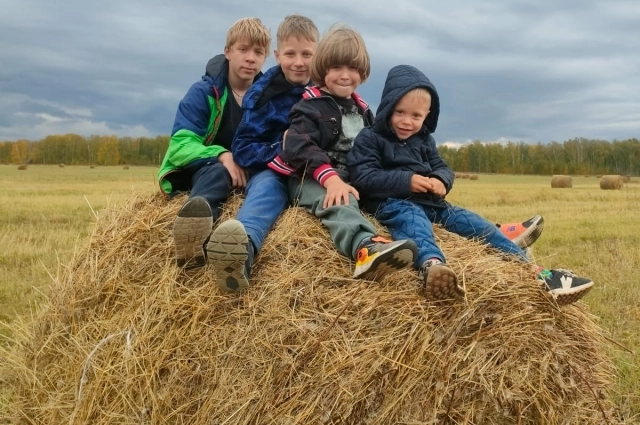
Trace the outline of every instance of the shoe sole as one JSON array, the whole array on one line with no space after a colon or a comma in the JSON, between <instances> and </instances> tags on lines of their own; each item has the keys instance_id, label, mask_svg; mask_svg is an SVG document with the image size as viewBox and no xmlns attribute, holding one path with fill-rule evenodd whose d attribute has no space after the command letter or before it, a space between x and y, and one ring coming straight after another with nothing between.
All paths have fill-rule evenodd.
<instances>
[{"instance_id":1,"label":"shoe sole","mask_svg":"<svg viewBox=\"0 0 640 425\"><path fill-rule=\"evenodd\" d=\"M391 273L399 271L410 266L414 263L416 254L415 248L408 247L409 243L405 243L397 246L373 259L368 269L360 274L353 277L368 280L378 280Z\"/></svg>"},{"instance_id":2,"label":"shoe sole","mask_svg":"<svg viewBox=\"0 0 640 425\"><path fill-rule=\"evenodd\" d=\"M173 230L173 235L176 263L177 267L188 268L202 267L206 262L206 255L204 251L204 245L211 232L213 221L211 210L206 200L195 198L186 202L179 212L174 223Z\"/></svg>"},{"instance_id":3,"label":"shoe sole","mask_svg":"<svg viewBox=\"0 0 640 425\"><path fill-rule=\"evenodd\" d=\"M538 216L538 218L521 234L517 237L512 240L512 242L519 246L521 249L525 249L534 243L540 236L543 230L544 226L544 220L542 216Z\"/></svg>"},{"instance_id":4,"label":"shoe sole","mask_svg":"<svg viewBox=\"0 0 640 425\"><path fill-rule=\"evenodd\" d=\"M249 242L247 234L242 223L236 220L227 220L218 226L212 234L206 248L209 261L214 267L214 272L217 286L222 290L229 291L237 291L249 287L249 282L244 273L244 269L248 256L247 245Z\"/></svg>"},{"instance_id":5,"label":"shoe sole","mask_svg":"<svg viewBox=\"0 0 640 425\"><path fill-rule=\"evenodd\" d=\"M594 282L589 282L574 288L564 289L563 288L547 291L548 294L554 298L559 306L563 306L568 305L574 303L580 299L590 291L594 284Z\"/></svg>"},{"instance_id":6,"label":"shoe sole","mask_svg":"<svg viewBox=\"0 0 640 425\"><path fill-rule=\"evenodd\" d=\"M428 268L426 272L424 291L426 298L432 300L438 300L459 299L464 297L465 292L463 288L458 285L456 275L452 270L445 266L436 264Z\"/></svg>"}]
</instances>

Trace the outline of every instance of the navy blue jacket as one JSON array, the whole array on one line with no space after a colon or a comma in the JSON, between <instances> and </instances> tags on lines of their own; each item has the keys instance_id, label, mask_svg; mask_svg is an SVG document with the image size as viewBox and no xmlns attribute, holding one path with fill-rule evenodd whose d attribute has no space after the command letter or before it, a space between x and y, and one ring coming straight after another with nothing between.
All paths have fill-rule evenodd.
<instances>
[{"instance_id":1,"label":"navy blue jacket","mask_svg":"<svg viewBox=\"0 0 640 425\"><path fill-rule=\"evenodd\" d=\"M374 214L381 203L390 198L407 199L429 207L443 208L449 205L443 198L432 193L411 193L411 177L415 174L437 178L442 181L448 194L453 185L454 173L440 156L434 139L431 135L436 129L440 108L439 98L435 87L424 74L412 66L400 65L391 69L388 74L373 126L363 129L354 140L354 145L347 157L348 170L353 184L360 194L362 207ZM388 123L397 101L408 92L419 87L426 88L432 96L430 112L420 131L406 140L399 140Z\"/></svg>"},{"instance_id":2,"label":"navy blue jacket","mask_svg":"<svg viewBox=\"0 0 640 425\"><path fill-rule=\"evenodd\" d=\"M286 80L280 66L276 65L268 70L260 79L249 88L243 100L243 117L234 137L231 150L235 162L242 167L255 170L267 169L267 164L274 159L280 152L282 148L282 138L284 131L289 128L288 116L293 106L301 99L305 86L294 86Z\"/></svg>"}]
</instances>

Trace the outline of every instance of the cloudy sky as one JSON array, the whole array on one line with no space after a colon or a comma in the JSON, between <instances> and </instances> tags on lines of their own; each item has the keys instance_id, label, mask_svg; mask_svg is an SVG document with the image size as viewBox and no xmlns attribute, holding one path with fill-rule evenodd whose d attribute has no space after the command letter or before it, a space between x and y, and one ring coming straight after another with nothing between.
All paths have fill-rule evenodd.
<instances>
[{"instance_id":1,"label":"cloudy sky","mask_svg":"<svg viewBox=\"0 0 640 425\"><path fill-rule=\"evenodd\" d=\"M322 32L337 21L347 23L362 33L372 58L372 77L358 91L376 107L387 71L396 64L411 64L426 72L441 95L442 109L436 137L437 141L463 143L469 140L560 141L576 137L615 139L640 137L640 1L634 0L449 0L327 0L322 2L273 0L182 0L108 0L99 2L82 0L0 0L0 117L0 141L24 138L35 140L50 134L74 133L149 136L169 133L178 103L191 84L201 78L207 59L222 51L227 28L237 19L246 16L259 16L271 30L274 38L278 22L287 14L300 13L313 18ZM264 69L275 64L271 54Z\"/></svg>"}]
</instances>

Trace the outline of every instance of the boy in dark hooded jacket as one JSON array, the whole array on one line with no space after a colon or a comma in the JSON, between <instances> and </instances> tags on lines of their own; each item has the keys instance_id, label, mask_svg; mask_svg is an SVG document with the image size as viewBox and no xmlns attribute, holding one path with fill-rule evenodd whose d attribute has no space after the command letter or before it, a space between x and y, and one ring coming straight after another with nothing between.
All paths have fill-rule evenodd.
<instances>
[{"instance_id":1,"label":"boy in dark hooded jacket","mask_svg":"<svg viewBox=\"0 0 640 425\"><path fill-rule=\"evenodd\" d=\"M423 275L427 297L434 299L461 297L465 290L458 284L456 274L446 265L445 256L435 242L431 223L441 224L446 230L468 238L477 238L502 251L528 261L524 251L510 240L494 225L475 213L447 202L444 197L453 188L454 174L439 154L432 134L436 129L440 107L438 94L434 86L424 74L414 67L402 65L391 69L387 77L374 124L359 133L347 158L348 169L352 182L361 195L361 205L387 227L394 239L412 239L417 243L418 253L415 265ZM565 270L539 270L539 278L544 281L550 294L562 305L577 301L593 286L593 282Z\"/></svg>"}]
</instances>

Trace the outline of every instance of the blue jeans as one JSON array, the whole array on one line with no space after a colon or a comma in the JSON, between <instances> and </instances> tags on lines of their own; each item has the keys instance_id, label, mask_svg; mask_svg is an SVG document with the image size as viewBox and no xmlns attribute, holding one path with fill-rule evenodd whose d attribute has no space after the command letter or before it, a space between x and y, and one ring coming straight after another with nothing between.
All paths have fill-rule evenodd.
<instances>
[{"instance_id":1,"label":"blue jeans","mask_svg":"<svg viewBox=\"0 0 640 425\"><path fill-rule=\"evenodd\" d=\"M288 198L287 177L269 169L250 173L248 183L245 189L246 197L236 217L243 225L255 249L254 254L258 253L266 236L288 204ZM214 222L220 217L222 204L228 199L233 189L231 177L226 168L214 158L206 161L195 161L186 168L187 173L192 165L196 170L192 177L192 187L188 197L200 196L206 199L211 208Z\"/></svg>"},{"instance_id":2,"label":"blue jeans","mask_svg":"<svg viewBox=\"0 0 640 425\"><path fill-rule=\"evenodd\" d=\"M473 212L463 208L451 205L445 208L435 208L418 204L411 201L391 198L382 204L376 213L376 219L388 228L394 240L411 239L417 244L418 252L415 267L419 268L424 262L432 258L437 258L446 263L445 255L436 244L431 223L440 224L447 230L467 238L477 238L494 247L506 253L516 255L522 260L528 262L525 252L511 241L492 223Z\"/></svg>"},{"instance_id":3,"label":"blue jeans","mask_svg":"<svg viewBox=\"0 0 640 425\"><path fill-rule=\"evenodd\" d=\"M255 255L259 252L266 236L284 210L288 205L288 196L287 177L279 174L269 169L251 175L245 191L246 197L236 217L243 225L255 249Z\"/></svg>"}]
</instances>

